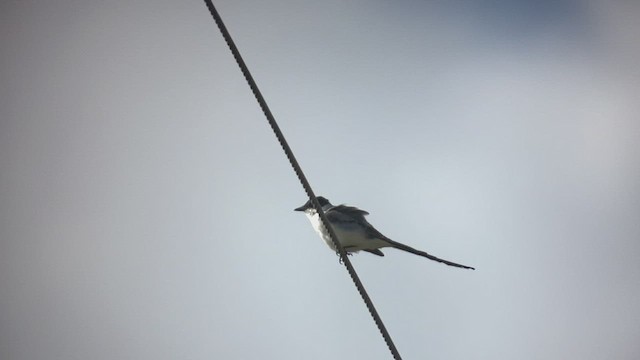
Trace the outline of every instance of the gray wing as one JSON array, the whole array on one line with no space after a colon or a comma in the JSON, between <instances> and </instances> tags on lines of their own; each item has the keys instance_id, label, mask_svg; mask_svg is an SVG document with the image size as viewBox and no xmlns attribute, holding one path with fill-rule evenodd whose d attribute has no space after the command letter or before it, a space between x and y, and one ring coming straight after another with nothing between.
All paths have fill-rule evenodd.
<instances>
[{"instance_id":1,"label":"gray wing","mask_svg":"<svg viewBox=\"0 0 640 360\"><path fill-rule=\"evenodd\" d=\"M332 223L334 223L347 226L351 224L355 225L359 223L366 222L364 216L368 214L367 212L354 207L349 207L342 205L337 205L339 206L334 206L325 211L325 214L328 220Z\"/></svg>"},{"instance_id":2,"label":"gray wing","mask_svg":"<svg viewBox=\"0 0 640 360\"><path fill-rule=\"evenodd\" d=\"M370 215L367 211L362 210L358 208L344 205L338 205L330 208L325 212L327 218L331 223L335 223L344 226L363 226L369 238L374 238L386 240L389 239L377 230L365 219L365 215Z\"/></svg>"}]
</instances>

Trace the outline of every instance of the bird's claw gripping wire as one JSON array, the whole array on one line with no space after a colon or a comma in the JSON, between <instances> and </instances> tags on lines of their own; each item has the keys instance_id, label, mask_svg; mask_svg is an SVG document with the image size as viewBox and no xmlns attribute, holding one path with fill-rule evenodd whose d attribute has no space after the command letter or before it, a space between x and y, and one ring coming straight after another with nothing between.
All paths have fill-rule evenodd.
<instances>
[{"instance_id":1,"label":"bird's claw gripping wire","mask_svg":"<svg viewBox=\"0 0 640 360\"><path fill-rule=\"evenodd\" d=\"M340 252L338 251L336 251L336 255L338 256L339 260L339 264L343 264L342 257L340 256ZM353 256L353 254L349 252L346 252L346 255L349 256Z\"/></svg>"}]
</instances>

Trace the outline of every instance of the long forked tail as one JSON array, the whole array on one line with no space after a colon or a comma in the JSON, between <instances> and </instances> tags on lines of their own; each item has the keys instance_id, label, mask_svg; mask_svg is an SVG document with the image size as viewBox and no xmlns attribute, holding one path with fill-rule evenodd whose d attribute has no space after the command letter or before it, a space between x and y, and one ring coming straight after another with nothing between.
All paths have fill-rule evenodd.
<instances>
[{"instance_id":1,"label":"long forked tail","mask_svg":"<svg viewBox=\"0 0 640 360\"><path fill-rule=\"evenodd\" d=\"M387 238L385 240L393 247L405 251L421 256L425 257L431 260L446 264L447 265L460 268L475 270L476 268L456 263L436 257L427 253L428 252L421 251L401 243L392 240Z\"/></svg>"}]
</instances>

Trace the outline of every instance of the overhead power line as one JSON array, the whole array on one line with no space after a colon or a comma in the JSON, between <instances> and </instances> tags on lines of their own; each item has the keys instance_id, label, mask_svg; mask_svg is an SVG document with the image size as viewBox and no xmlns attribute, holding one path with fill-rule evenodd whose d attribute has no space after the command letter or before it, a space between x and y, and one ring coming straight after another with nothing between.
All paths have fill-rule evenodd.
<instances>
[{"instance_id":1,"label":"overhead power line","mask_svg":"<svg viewBox=\"0 0 640 360\"><path fill-rule=\"evenodd\" d=\"M251 74L216 8L211 0L204 0L238 65L269 123L274 133L306 193L312 202L338 251L342 263L346 268L369 311L395 360L401 360L401 357L392 340L383 322L373 304L349 259L346 252L338 241L334 231L326 217L311 187L293 153L270 110L256 83Z\"/></svg>"}]
</instances>

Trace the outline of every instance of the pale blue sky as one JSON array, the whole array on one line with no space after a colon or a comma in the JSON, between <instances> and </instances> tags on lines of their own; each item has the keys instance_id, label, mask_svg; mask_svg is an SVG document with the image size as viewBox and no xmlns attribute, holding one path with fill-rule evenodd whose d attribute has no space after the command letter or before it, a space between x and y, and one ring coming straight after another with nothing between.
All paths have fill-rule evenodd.
<instances>
[{"instance_id":1,"label":"pale blue sky","mask_svg":"<svg viewBox=\"0 0 640 360\"><path fill-rule=\"evenodd\" d=\"M215 2L317 194L370 211L369 220L388 237L453 261L477 267L475 272L451 268L401 251L388 250L384 259L363 253L351 258L404 359L637 359L640 355L640 161L640 70L640 5L622 1L341 1L223 1ZM346 272L301 214L291 210L307 200L203 3L195 2L5 1L0 6L0 287L0 358L12 360L53 359L390 359L390 355Z\"/></svg>"}]
</instances>

